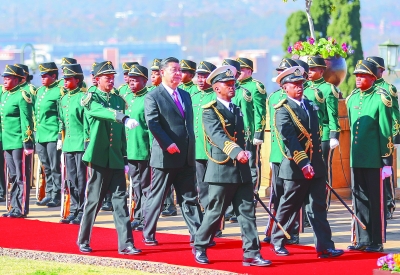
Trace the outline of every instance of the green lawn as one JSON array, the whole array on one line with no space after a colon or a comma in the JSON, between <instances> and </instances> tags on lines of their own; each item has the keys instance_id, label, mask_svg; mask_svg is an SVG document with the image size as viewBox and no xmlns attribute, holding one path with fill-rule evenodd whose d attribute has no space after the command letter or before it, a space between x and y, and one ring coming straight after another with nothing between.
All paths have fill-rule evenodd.
<instances>
[{"instance_id":1,"label":"green lawn","mask_svg":"<svg viewBox=\"0 0 400 275\"><path fill-rule=\"evenodd\" d=\"M4 256L0 256L0 274L15 275L86 275L94 275L98 274L105 275L117 275L121 274L128 275L154 275L154 273L150 273L121 268L117 268L80 264L73 264L61 263L50 261L44 261L16 258Z\"/></svg>"}]
</instances>

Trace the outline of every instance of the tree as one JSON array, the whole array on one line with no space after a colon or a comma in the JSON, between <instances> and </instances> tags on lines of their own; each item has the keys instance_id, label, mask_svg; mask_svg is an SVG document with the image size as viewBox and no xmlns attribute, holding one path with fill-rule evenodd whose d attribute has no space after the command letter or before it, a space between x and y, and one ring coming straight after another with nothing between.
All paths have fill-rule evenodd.
<instances>
[{"instance_id":1,"label":"tree","mask_svg":"<svg viewBox=\"0 0 400 275\"><path fill-rule=\"evenodd\" d=\"M346 58L347 68L347 74L346 78L340 87L344 97L347 96L355 87L355 79L353 72L357 61L363 58L363 51L361 41L361 32L360 9L360 0L333 0L335 5L337 7L331 14L332 21L328 28L327 34L332 37L341 42L345 42L349 45L351 45L354 51L354 55L350 55Z\"/></svg>"},{"instance_id":2,"label":"tree","mask_svg":"<svg viewBox=\"0 0 400 275\"><path fill-rule=\"evenodd\" d=\"M315 34L316 38L325 37L327 36L327 32L328 26L330 22L332 6L332 0L313 0L311 8L311 14L314 24Z\"/></svg>"},{"instance_id":3,"label":"tree","mask_svg":"<svg viewBox=\"0 0 400 275\"><path fill-rule=\"evenodd\" d=\"M291 45L292 45L296 42L301 40L302 41L306 40L307 37L309 33L308 31L309 29L309 25L306 14L304 11L299 11L292 13L288 18L286 22L286 29L287 29L282 46L283 46L283 51L287 53L287 48Z\"/></svg>"}]
</instances>

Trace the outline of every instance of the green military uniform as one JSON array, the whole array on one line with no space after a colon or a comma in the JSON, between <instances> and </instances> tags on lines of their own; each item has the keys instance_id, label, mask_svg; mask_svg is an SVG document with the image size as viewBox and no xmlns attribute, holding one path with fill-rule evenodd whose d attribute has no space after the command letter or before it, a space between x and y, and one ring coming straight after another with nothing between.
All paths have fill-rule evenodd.
<instances>
[{"instance_id":1,"label":"green military uniform","mask_svg":"<svg viewBox=\"0 0 400 275\"><path fill-rule=\"evenodd\" d=\"M354 180L353 189L353 203L357 217L367 226L365 231L356 222L356 229L357 243L360 245L373 246L374 251L381 251L383 242L385 242L386 229L384 215L387 207L380 207L385 204L384 191L385 187L382 183L381 178L381 170L382 166L388 167L392 165L392 153L394 147L392 137L392 120L387 118L392 117L392 101L389 93L377 85L374 85L366 90L355 89L346 99L351 135L350 165L353 169ZM376 77L377 71L375 64L361 59L357 64L355 69L354 74L368 74Z\"/></svg>"},{"instance_id":2,"label":"green military uniform","mask_svg":"<svg viewBox=\"0 0 400 275\"><path fill-rule=\"evenodd\" d=\"M259 81L254 79L251 76L246 79L239 80L240 85L251 92L252 96L253 103L254 119L254 127L252 130L254 137L253 141L255 139L263 141L264 139L264 133L266 122L266 101L267 97L265 88L263 84ZM252 180L255 190L258 190L260 186L261 176L261 164L259 156L260 150L261 145L258 146L253 144L251 150L252 155L250 161L250 165L252 173ZM240 64L240 66L253 70L253 63L250 59L244 58L237 58L237 60Z\"/></svg>"},{"instance_id":3,"label":"green military uniform","mask_svg":"<svg viewBox=\"0 0 400 275\"><path fill-rule=\"evenodd\" d=\"M126 62L122 63L123 74L125 75L128 74L130 69L132 65L137 65L140 63L136 62ZM118 93L121 97L122 96L126 93L130 91L129 87L129 83L127 83L120 85L118 88Z\"/></svg>"},{"instance_id":4,"label":"green military uniform","mask_svg":"<svg viewBox=\"0 0 400 275\"><path fill-rule=\"evenodd\" d=\"M4 169L0 169L0 202L4 202L6 198L6 189L5 178ZM3 131L0 131L0 167L4 167L4 154L2 140L2 136L1 132ZM3 85L0 85L0 92L3 93ZM1 120L0 121L1 124ZM0 118L1 119L1 116Z\"/></svg>"},{"instance_id":5,"label":"green military uniform","mask_svg":"<svg viewBox=\"0 0 400 275\"><path fill-rule=\"evenodd\" d=\"M24 83L20 84L20 88L24 90L32 95L35 95L36 88L34 85L30 84L30 79L31 81L32 77L33 76L29 75L29 69L27 65L21 64L15 64L13 65L22 68L24 72L26 79Z\"/></svg>"},{"instance_id":6,"label":"green military uniform","mask_svg":"<svg viewBox=\"0 0 400 275\"><path fill-rule=\"evenodd\" d=\"M127 150L127 154L129 169L129 174L131 181L131 194L135 203L134 214L134 220L131 225L133 229L137 229L143 226L143 209L146 197L149 192L151 177L149 162L150 156L150 145L151 136L145 119L144 108L144 103L145 97L148 91L146 87L144 87L138 91L130 91L125 93L123 97L127 103L128 107L125 113L138 121L139 126L133 129L126 129ZM148 70L146 67L139 65L133 65L128 74L131 77L143 77L147 82L148 76Z\"/></svg>"},{"instance_id":7,"label":"green military uniform","mask_svg":"<svg viewBox=\"0 0 400 275\"><path fill-rule=\"evenodd\" d=\"M59 87L57 81L55 81L48 86L41 86L36 92L34 99L34 106L36 133L35 139L36 141L36 150L41 163L44 167L44 171L46 175L46 197L41 201L36 203L39 205L45 205L53 207L61 205L61 174L60 165L61 151L56 149L56 145L61 129L58 116L58 103L60 99L64 94L64 89ZM54 62L40 64L39 68L41 75L50 74L48 75L58 74L58 68Z\"/></svg>"},{"instance_id":8,"label":"green military uniform","mask_svg":"<svg viewBox=\"0 0 400 275\"><path fill-rule=\"evenodd\" d=\"M236 215L240 225L243 237L243 249L244 253L243 264L247 262L254 262L254 259L259 259L259 265L268 265L271 263L262 259L260 253L260 247L255 220L253 197L253 187L251 181L251 174L249 165L246 163L242 163L237 160L238 155L245 150L245 135L243 118L240 109L235 105L219 98L203 106L203 125L205 134L211 150L207 153L209 158L204 180L209 183L209 196L210 202L206 210L202 223L195 236L194 251L196 262L209 263L205 253L208 245L213 238L220 225L220 220L223 216L228 206L232 203ZM236 69L232 66L222 66L211 73L207 80L208 83L213 84L220 81L230 81L235 80Z\"/></svg>"},{"instance_id":9,"label":"green military uniform","mask_svg":"<svg viewBox=\"0 0 400 275\"><path fill-rule=\"evenodd\" d=\"M112 192L112 202L114 206L114 220L118 235L118 249L120 253L127 254L125 251L134 249L132 232L125 194L126 194L126 187L124 171L124 165L127 165L126 153L126 135L124 126L122 123L127 117L124 113L126 106L125 101L118 95L97 89L93 92L89 93L82 99L81 105L85 107L85 112L89 122L90 132L90 141L86 150L83 156L83 161L90 167L93 176L89 180L87 184L86 198L83 217L81 223L78 239L79 249L84 252L91 252L90 244L92 228L97 214L100 208L100 204L108 191ZM98 76L104 74L114 74L116 73L110 61L97 63L94 69L94 76Z\"/></svg>"},{"instance_id":10,"label":"green military uniform","mask_svg":"<svg viewBox=\"0 0 400 275\"><path fill-rule=\"evenodd\" d=\"M66 94L60 99L59 106L59 117L61 125L61 129L64 134L62 139L61 134L59 137L60 142L62 142L62 150L64 155L66 170L66 181L70 196L70 215L61 220L62 223L68 223L79 224L82 218L86 186L86 178L87 170L82 160L85 142L89 140L89 127L87 119L85 115L83 106L81 106L81 102L84 95L82 88L79 86L73 90L65 90ZM68 64L63 66L63 78L80 77L83 81L83 72L80 64Z\"/></svg>"},{"instance_id":11,"label":"green military uniform","mask_svg":"<svg viewBox=\"0 0 400 275\"><path fill-rule=\"evenodd\" d=\"M151 68L150 66L151 71L157 71L161 70L159 68L160 63L162 59L159 58L155 58L153 61ZM149 91L151 91L157 87L156 85L150 85L152 86L148 86L147 89Z\"/></svg>"},{"instance_id":12,"label":"green military uniform","mask_svg":"<svg viewBox=\"0 0 400 275\"><path fill-rule=\"evenodd\" d=\"M60 66L62 70L65 64L66 65L77 64L77 60L73 58L63 57L61 61L61 65ZM64 89L64 93L66 93L66 89L64 87L64 78L63 78L58 81L58 85L59 87ZM87 90L87 86L85 82L82 82L82 85L81 90L84 92L88 91Z\"/></svg>"},{"instance_id":13,"label":"green military uniform","mask_svg":"<svg viewBox=\"0 0 400 275\"><path fill-rule=\"evenodd\" d=\"M28 215L29 211L29 202L31 174L30 170L32 158L34 139L33 140L32 103L31 94L21 89L18 85L10 90L4 90L1 96L1 106L0 110L1 122L1 134L5 158L9 173L11 183L10 206L7 213L2 216L21 217ZM3 77L10 76L17 77L21 81L24 74L23 69L13 65L6 65ZM24 148L30 151L29 155L24 152Z\"/></svg>"},{"instance_id":14,"label":"green military uniform","mask_svg":"<svg viewBox=\"0 0 400 275\"><path fill-rule=\"evenodd\" d=\"M192 80L188 82L180 84L178 87L186 91L192 96L198 92L199 92L197 85L194 84ZM184 59L180 61L181 70L184 71L189 71L193 73L193 76L195 73L197 64L194 62L190 60L184 60Z\"/></svg>"}]
</instances>

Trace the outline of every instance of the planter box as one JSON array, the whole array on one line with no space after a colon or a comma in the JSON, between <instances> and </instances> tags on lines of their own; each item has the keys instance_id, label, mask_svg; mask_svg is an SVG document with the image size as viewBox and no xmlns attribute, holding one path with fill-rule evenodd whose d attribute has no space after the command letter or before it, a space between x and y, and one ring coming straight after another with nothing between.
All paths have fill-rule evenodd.
<instances>
[{"instance_id":1,"label":"planter box","mask_svg":"<svg viewBox=\"0 0 400 275\"><path fill-rule=\"evenodd\" d=\"M374 269L372 274L375 275L391 275L389 274L396 275L400 275L400 273L396 272L392 273L391 271L376 269Z\"/></svg>"}]
</instances>

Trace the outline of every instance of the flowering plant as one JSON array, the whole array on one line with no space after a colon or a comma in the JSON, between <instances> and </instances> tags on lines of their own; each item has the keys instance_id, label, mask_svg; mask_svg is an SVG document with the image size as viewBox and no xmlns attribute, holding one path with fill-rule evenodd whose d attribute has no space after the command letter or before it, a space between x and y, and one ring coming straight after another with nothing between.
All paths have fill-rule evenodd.
<instances>
[{"instance_id":1,"label":"flowering plant","mask_svg":"<svg viewBox=\"0 0 400 275\"><path fill-rule=\"evenodd\" d=\"M289 46L287 50L290 54L296 54L300 56L311 55L309 56L314 56L321 55L324 59L338 55L344 58L346 58L348 54L352 54L354 51L350 46L343 42L340 46L336 41L336 40L330 37L326 38L320 38L317 42L311 37L304 41L300 41L296 42L293 46Z\"/></svg>"},{"instance_id":2,"label":"flowering plant","mask_svg":"<svg viewBox=\"0 0 400 275\"><path fill-rule=\"evenodd\" d=\"M377 260L377 265L383 270L387 270L391 271L398 272L400 273L400 254L392 254L392 253L385 256L381 257Z\"/></svg>"}]
</instances>

